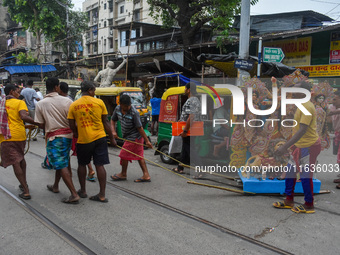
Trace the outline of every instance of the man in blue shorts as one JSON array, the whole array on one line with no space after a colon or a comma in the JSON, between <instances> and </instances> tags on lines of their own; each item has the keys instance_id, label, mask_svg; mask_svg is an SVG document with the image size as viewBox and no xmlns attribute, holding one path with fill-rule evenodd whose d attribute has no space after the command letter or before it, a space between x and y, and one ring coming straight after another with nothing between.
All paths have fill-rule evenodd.
<instances>
[{"instance_id":1,"label":"man in blue shorts","mask_svg":"<svg viewBox=\"0 0 340 255\"><path fill-rule=\"evenodd\" d=\"M47 143L46 148L48 160L51 167L56 170L54 185L47 185L48 190L54 193L60 192L58 187L60 178L62 178L71 193L71 196L62 200L63 203L75 204L79 203L80 198L72 182L71 173L68 168L69 162L71 145L72 143L73 133L69 126L67 118L68 111L72 101L66 97L60 96L58 93L60 89L59 80L56 78L47 78L46 85L47 94L44 100L42 100L37 103L35 115L35 121L45 128Z\"/></svg>"}]
</instances>

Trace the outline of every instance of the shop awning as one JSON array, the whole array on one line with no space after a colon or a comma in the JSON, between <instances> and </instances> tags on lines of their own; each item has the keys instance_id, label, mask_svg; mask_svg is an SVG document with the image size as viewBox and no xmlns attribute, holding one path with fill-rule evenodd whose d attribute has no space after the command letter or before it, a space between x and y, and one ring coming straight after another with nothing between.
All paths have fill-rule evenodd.
<instances>
[{"instance_id":1,"label":"shop awning","mask_svg":"<svg viewBox=\"0 0 340 255\"><path fill-rule=\"evenodd\" d=\"M56 71L56 68L52 65L12 65L8 66L4 66L0 68L2 69L5 69L7 71L12 75L12 74L25 73L39 73L43 72L44 73L49 72Z\"/></svg>"}]
</instances>

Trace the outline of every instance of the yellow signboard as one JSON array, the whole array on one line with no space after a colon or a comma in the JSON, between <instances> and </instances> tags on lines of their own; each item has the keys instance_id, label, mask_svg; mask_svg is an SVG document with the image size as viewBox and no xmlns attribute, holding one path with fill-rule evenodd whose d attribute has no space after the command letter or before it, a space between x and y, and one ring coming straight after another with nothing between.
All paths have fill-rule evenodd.
<instances>
[{"instance_id":1,"label":"yellow signboard","mask_svg":"<svg viewBox=\"0 0 340 255\"><path fill-rule=\"evenodd\" d=\"M284 64L290 66L306 66L310 65L311 57L311 52L312 38L310 37L302 37L304 38L289 39L285 40L281 40L269 42L264 42L263 45L265 47L272 47L281 48L285 55L285 57L282 62Z\"/></svg>"},{"instance_id":2,"label":"yellow signboard","mask_svg":"<svg viewBox=\"0 0 340 255\"><path fill-rule=\"evenodd\" d=\"M330 51L331 50L340 50L340 41L331 41Z\"/></svg>"},{"instance_id":3,"label":"yellow signboard","mask_svg":"<svg viewBox=\"0 0 340 255\"><path fill-rule=\"evenodd\" d=\"M300 68L298 69L302 69L309 72L309 77L323 77L340 76L340 65L336 65L332 64L334 65L323 65L307 66L298 67Z\"/></svg>"}]
</instances>

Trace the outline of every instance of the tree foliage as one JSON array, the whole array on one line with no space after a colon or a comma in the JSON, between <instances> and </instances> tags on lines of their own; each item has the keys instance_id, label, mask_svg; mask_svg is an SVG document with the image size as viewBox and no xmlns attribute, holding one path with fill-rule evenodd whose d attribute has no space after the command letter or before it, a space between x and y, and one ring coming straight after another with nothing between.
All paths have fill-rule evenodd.
<instances>
[{"instance_id":1,"label":"tree foliage","mask_svg":"<svg viewBox=\"0 0 340 255\"><path fill-rule=\"evenodd\" d=\"M226 35L232 24L234 16L240 13L240 8L241 0L146 0L150 5L150 15L157 21L162 21L163 25L167 27L177 25L181 28L183 43L185 47L193 43L195 35L203 25L208 24L214 28L224 32L222 34ZM252 4L256 3L259 0L251 0Z\"/></svg>"},{"instance_id":2,"label":"tree foliage","mask_svg":"<svg viewBox=\"0 0 340 255\"><path fill-rule=\"evenodd\" d=\"M40 51L41 35L44 35L47 41L51 41L60 40L61 38L65 39L66 35L66 7L67 5L69 10L72 6L71 0L3 0L3 5L8 7L8 12L10 13L13 20L20 23L26 29L34 33L37 39L37 48L36 55L38 58ZM86 18L82 13L70 11L69 19L72 20L69 32L78 34L78 29L82 30ZM77 27L77 24L80 24L80 28Z\"/></svg>"},{"instance_id":3,"label":"tree foliage","mask_svg":"<svg viewBox=\"0 0 340 255\"><path fill-rule=\"evenodd\" d=\"M26 53L21 52L17 55L13 54L13 55L17 60L17 64L34 64L38 63L38 59L34 57L30 51Z\"/></svg>"},{"instance_id":4,"label":"tree foliage","mask_svg":"<svg viewBox=\"0 0 340 255\"><path fill-rule=\"evenodd\" d=\"M55 46L59 46L62 47L64 53L66 54L68 50L67 51L67 46L69 43L70 47L70 53L73 51L74 47L76 41L82 41L82 35L88 28L88 18L85 12L73 11L69 10L69 23L67 27L57 36L55 38L56 41Z\"/></svg>"}]
</instances>

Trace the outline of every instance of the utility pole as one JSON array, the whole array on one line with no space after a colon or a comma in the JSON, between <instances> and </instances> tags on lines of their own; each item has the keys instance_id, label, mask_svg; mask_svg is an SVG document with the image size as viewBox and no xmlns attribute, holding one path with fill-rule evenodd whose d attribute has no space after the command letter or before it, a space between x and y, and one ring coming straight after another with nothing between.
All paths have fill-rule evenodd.
<instances>
[{"instance_id":1,"label":"utility pole","mask_svg":"<svg viewBox=\"0 0 340 255\"><path fill-rule=\"evenodd\" d=\"M68 64L69 56L69 20L68 5L60 2L61 1L55 0L55 2L59 4L61 6L65 8L66 12L66 25L67 47L66 66L67 64L67 77L69 80L69 65L68 67L69 63Z\"/></svg>"},{"instance_id":2,"label":"utility pole","mask_svg":"<svg viewBox=\"0 0 340 255\"><path fill-rule=\"evenodd\" d=\"M247 60L249 57L249 50L250 28L250 0L242 0L241 3L241 10L240 25L239 46L239 58L242 59ZM237 85L240 86L242 85L245 78L249 77L249 73L246 71L239 69L238 70L238 76Z\"/></svg>"},{"instance_id":3,"label":"utility pole","mask_svg":"<svg viewBox=\"0 0 340 255\"><path fill-rule=\"evenodd\" d=\"M261 69L262 55L262 37L259 38L258 49L258 61L257 74L257 78L260 78L261 73Z\"/></svg>"},{"instance_id":4,"label":"utility pole","mask_svg":"<svg viewBox=\"0 0 340 255\"><path fill-rule=\"evenodd\" d=\"M105 67L104 51L104 39L102 35L101 39L102 45L101 44L102 48L101 46L102 50L102 69L106 68Z\"/></svg>"}]
</instances>

